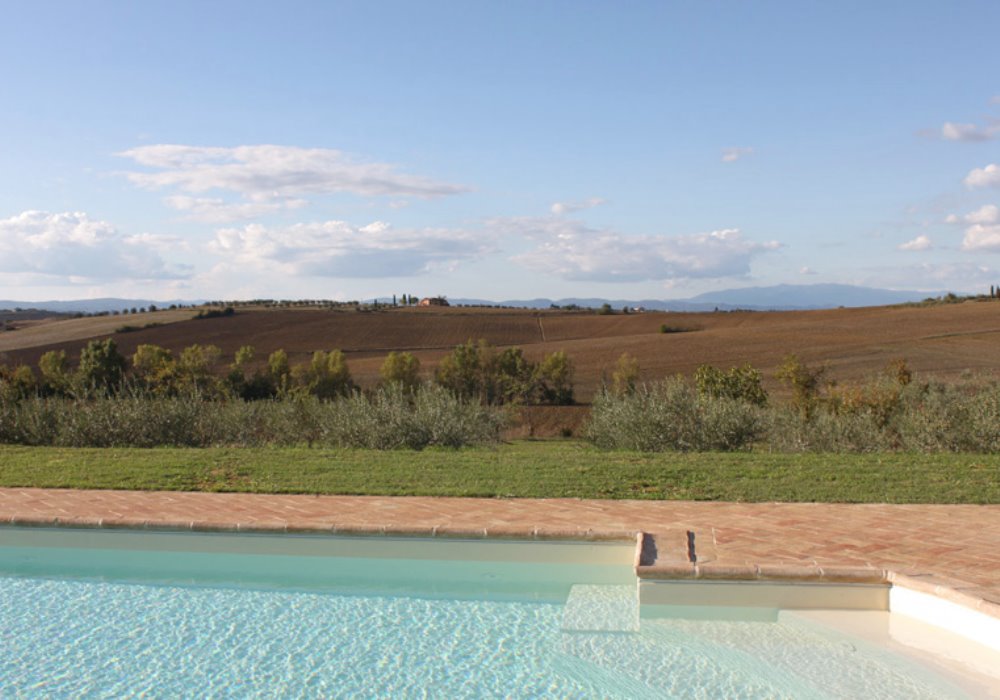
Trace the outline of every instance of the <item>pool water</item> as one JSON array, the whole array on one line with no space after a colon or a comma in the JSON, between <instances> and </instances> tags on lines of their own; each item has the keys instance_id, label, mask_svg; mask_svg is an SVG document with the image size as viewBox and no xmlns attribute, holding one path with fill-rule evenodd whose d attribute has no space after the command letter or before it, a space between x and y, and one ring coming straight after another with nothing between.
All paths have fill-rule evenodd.
<instances>
[{"instance_id":1,"label":"pool water","mask_svg":"<svg viewBox=\"0 0 1000 700\"><path fill-rule=\"evenodd\" d=\"M959 689L912 662L797 618L774 621L631 618L628 609L588 622L585 605L577 605L571 620L566 600L578 593L620 601L635 581L623 551L597 545L536 550L512 556L480 543L449 543L480 553L470 561L458 561L453 553L413 552L415 545L404 541L389 552L405 556L343 556L343 552L276 555L278 537L265 540L269 554L247 554L244 537L232 548L223 536L123 535L105 542L94 532L66 541L63 534L28 533L22 539L7 529L0 537L0 697L377 697L814 698L873 697L939 698L962 697ZM137 548L151 537L150 550ZM297 540L311 548L318 540Z\"/></svg>"}]
</instances>

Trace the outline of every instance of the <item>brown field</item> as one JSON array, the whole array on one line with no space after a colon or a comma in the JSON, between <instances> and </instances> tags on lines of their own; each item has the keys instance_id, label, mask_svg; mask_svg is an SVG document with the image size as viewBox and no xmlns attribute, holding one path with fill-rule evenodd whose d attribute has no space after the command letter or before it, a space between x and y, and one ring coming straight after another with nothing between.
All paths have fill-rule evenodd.
<instances>
[{"instance_id":1,"label":"brown field","mask_svg":"<svg viewBox=\"0 0 1000 700\"><path fill-rule=\"evenodd\" d=\"M102 316L75 318L48 317L37 320L19 320L13 323L18 329L0 333L0 353L19 357L22 351L33 348L43 348L38 355L55 346L70 347L76 351L90 339L112 335L117 328L127 325L140 327L150 323L170 324L191 318L197 312L190 309L173 309L160 311L114 316Z\"/></svg>"},{"instance_id":2,"label":"brown field","mask_svg":"<svg viewBox=\"0 0 1000 700\"><path fill-rule=\"evenodd\" d=\"M1000 368L1000 302L970 301L954 304L785 312L651 313L603 316L576 312L458 308L388 309L376 312L311 309L241 309L232 317L192 320L192 309L123 316L48 321L0 334L0 362L33 364L47 350L64 349L74 357L89 339L113 336L122 352L130 355L140 343L153 343L176 351L194 343L218 345L229 358L242 344L254 345L262 362L275 349L284 348L293 363L305 360L314 350L342 349L347 355L354 378L363 386L375 384L383 357L391 350L413 351L428 374L452 347L469 339L483 338L498 347L520 346L532 360L559 349L567 352L576 364L577 399L587 403L624 351L638 359L645 379L654 379L677 373L689 374L706 362L723 368L748 362L763 372L770 391L778 390L773 371L788 353L797 353L805 362L829 365L829 377L840 381L861 379L881 369L892 359L905 358L916 373L952 379L966 370L981 371ZM121 325L139 326L154 322L162 325L126 333L113 333ZM687 332L660 334L661 323Z\"/></svg>"}]
</instances>

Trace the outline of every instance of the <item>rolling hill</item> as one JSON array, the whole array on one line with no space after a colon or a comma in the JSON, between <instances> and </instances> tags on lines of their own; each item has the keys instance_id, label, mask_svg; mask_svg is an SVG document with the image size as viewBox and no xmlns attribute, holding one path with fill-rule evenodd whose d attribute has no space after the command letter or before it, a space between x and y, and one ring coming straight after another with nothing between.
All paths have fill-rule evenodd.
<instances>
[{"instance_id":1,"label":"rolling hill","mask_svg":"<svg viewBox=\"0 0 1000 700\"><path fill-rule=\"evenodd\" d=\"M343 349L355 377L364 387L375 384L384 355L393 350L412 352L420 359L425 372L430 372L449 350L468 339L483 338L495 346L520 346L532 360L559 349L567 352L576 364L577 399L586 402L610 373L618 357L626 352L638 359L644 378L653 379L678 373L689 374L704 362L725 368L748 362L763 372L770 390L779 389L772 375L785 356L793 352L809 363L827 363L830 378L842 381L865 378L896 358L905 358L915 372L949 378L966 371L993 370L1000 366L1000 301L967 301L962 303L771 312L652 313L601 315L583 312L455 308L388 308L377 311L240 307L234 316L195 320L191 308L125 316L34 321L0 335L0 362L34 364L47 350L64 349L73 357L92 338L114 337L123 353L131 354L139 344L152 343L177 351L194 343L217 345L229 359L241 345L254 345L259 362L277 348L285 349L293 363L305 360L315 350ZM660 333L661 325L682 332ZM134 330L120 332L125 323Z\"/></svg>"}]
</instances>

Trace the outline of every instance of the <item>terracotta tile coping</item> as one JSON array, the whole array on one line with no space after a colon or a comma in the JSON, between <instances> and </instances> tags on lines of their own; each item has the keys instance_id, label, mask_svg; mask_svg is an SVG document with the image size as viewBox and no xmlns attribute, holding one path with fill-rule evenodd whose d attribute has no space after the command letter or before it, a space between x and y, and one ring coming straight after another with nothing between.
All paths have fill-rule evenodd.
<instances>
[{"instance_id":1,"label":"terracotta tile coping","mask_svg":"<svg viewBox=\"0 0 1000 700\"><path fill-rule=\"evenodd\" d=\"M0 516L0 526L49 528L56 527L87 529L124 529L175 532L181 531L208 532L294 533L309 534L469 539L549 540L569 540L599 542L631 542L643 534L628 530L558 529L519 527L477 528L442 526L426 527L389 524L385 525L352 524L321 526L279 521L257 521L237 522L222 520L168 520L118 517L97 518L24 515Z\"/></svg>"},{"instance_id":2,"label":"terracotta tile coping","mask_svg":"<svg viewBox=\"0 0 1000 700\"><path fill-rule=\"evenodd\" d=\"M129 529L219 532L250 532L429 537L636 542L635 572L640 579L667 580L852 583L897 585L938 596L1000 619L1000 557L991 559L1000 544L993 536L1000 524L1000 508L986 505L968 513L988 516L991 530L978 538L960 525L950 526L956 512L977 508L970 506L848 506L833 504L746 504L588 501L571 499L512 499L400 498L16 489L0 489L0 526ZM880 534L869 529L872 522L887 527L909 516L899 528L912 536L883 544L872 540L895 535L892 527ZM887 565L866 560L869 552L886 553L902 554ZM868 524L842 518L845 507L852 513L878 516ZM953 577L956 561L961 561L960 572L980 575L978 583ZM572 524L610 521L623 527L588 527ZM829 539L839 532L844 542L831 547ZM808 548L822 549L823 559L809 556ZM982 561L985 571L978 571L965 560ZM915 526L936 519L944 525ZM954 543L960 532L966 541Z\"/></svg>"}]
</instances>

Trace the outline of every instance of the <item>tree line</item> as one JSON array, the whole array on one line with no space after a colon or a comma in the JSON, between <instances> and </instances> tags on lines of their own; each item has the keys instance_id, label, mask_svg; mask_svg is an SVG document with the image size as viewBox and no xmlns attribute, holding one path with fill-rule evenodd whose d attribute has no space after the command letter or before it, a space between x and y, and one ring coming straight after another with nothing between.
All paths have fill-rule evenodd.
<instances>
[{"instance_id":1,"label":"tree line","mask_svg":"<svg viewBox=\"0 0 1000 700\"><path fill-rule=\"evenodd\" d=\"M283 348L273 352L262 362L257 362L257 352L251 344L240 347L229 362L225 362L218 346L195 344L176 352L154 344L140 344L130 358L122 354L113 339L92 340L82 349L75 367L64 349L43 353L35 368L25 364L13 367L0 363L0 392L13 398L34 396L83 398L116 395L127 389L134 394L155 397L196 396L211 400L237 398L250 401L308 395L325 401L360 393L342 350L317 351L305 362L292 364ZM408 352L390 352L380 368L380 386L397 386L410 395L427 380L450 391L458 398L479 401L488 405L523 404L570 404L574 402L574 368L571 359L562 351L547 354L539 363L525 357L520 347L495 348L484 340L468 341L444 357L430 377L424 377L419 358Z\"/></svg>"}]
</instances>

